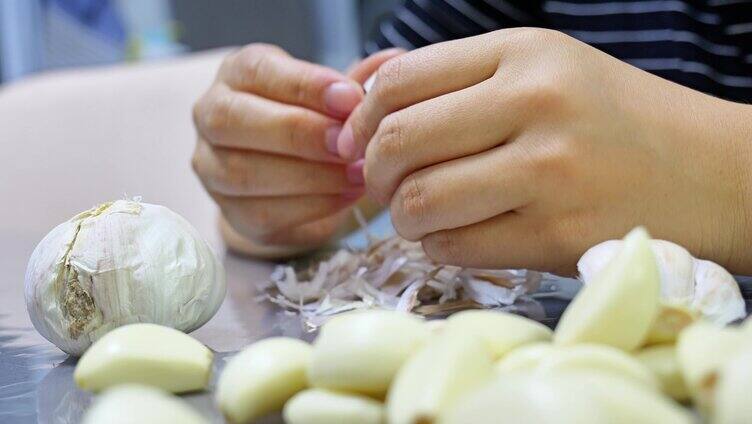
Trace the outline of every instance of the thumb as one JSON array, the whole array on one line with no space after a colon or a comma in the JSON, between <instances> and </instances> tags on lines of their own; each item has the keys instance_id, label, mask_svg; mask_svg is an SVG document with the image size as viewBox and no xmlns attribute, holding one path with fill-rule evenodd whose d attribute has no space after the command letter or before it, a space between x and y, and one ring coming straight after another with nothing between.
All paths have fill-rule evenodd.
<instances>
[{"instance_id":1,"label":"thumb","mask_svg":"<svg viewBox=\"0 0 752 424\"><path fill-rule=\"evenodd\" d=\"M392 58L400 55L406 52L406 50L399 48L392 48L377 52L350 67L346 72L347 76L356 81L362 85L382 64Z\"/></svg>"}]
</instances>

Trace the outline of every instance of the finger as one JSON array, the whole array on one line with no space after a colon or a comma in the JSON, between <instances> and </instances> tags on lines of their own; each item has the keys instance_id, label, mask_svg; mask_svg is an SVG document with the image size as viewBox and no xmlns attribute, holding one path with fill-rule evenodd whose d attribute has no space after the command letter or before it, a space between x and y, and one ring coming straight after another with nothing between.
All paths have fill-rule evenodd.
<instances>
[{"instance_id":1,"label":"finger","mask_svg":"<svg viewBox=\"0 0 752 424\"><path fill-rule=\"evenodd\" d=\"M422 102L391 114L383 119L367 148L365 171L368 190L372 197L383 204L389 201L400 182L408 175L424 167L449 160L478 153L504 143L517 128L520 116L512 98L506 96L494 86L499 84L494 80L486 80L480 84Z\"/></svg>"},{"instance_id":2,"label":"finger","mask_svg":"<svg viewBox=\"0 0 752 424\"><path fill-rule=\"evenodd\" d=\"M318 194L334 194L357 193L362 191L362 185L350 183L347 178L346 166L342 165L317 162L265 153L212 147L203 140L199 140L193 161L195 171L208 191L228 196L284 196Z\"/></svg>"},{"instance_id":3,"label":"finger","mask_svg":"<svg viewBox=\"0 0 752 424\"><path fill-rule=\"evenodd\" d=\"M276 233L330 216L355 202L359 196L355 192L351 195L315 195L271 197L232 197L216 194L211 194L219 206L223 214L236 230L250 237L257 237Z\"/></svg>"},{"instance_id":4,"label":"finger","mask_svg":"<svg viewBox=\"0 0 752 424\"><path fill-rule=\"evenodd\" d=\"M347 76L363 85L370 76L385 62L392 58L400 55L406 52L406 50L399 48L393 48L389 49L383 50L369 56L358 63L346 72Z\"/></svg>"},{"instance_id":5,"label":"finger","mask_svg":"<svg viewBox=\"0 0 752 424\"><path fill-rule=\"evenodd\" d=\"M526 162L524 149L514 143L510 145L435 165L410 174L400 185L391 201L391 218L396 231L407 240L419 240L429 233L471 225L526 205L534 199L536 194L533 177Z\"/></svg>"},{"instance_id":6,"label":"finger","mask_svg":"<svg viewBox=\"0 0 752 424\"><path fill-rule=\"evenodd\" d=\"M355 160L362 155L368 142L385 116L397 110L422 101L474 85L492 76L497 68L499 57L498 50L493 45L499 43L487 34L480 36L431 45L391 59L378 68L373 88L349 117L338 140L338 150L340 155L347 160Z\"/></svg>"},{"instance_id":7,"label":"finger","mask_svg":"<svg viewBox=\"0 0 752 424\"><path fill-rule=\"evenodd\" d=\"M243 92L235 92L222 85L217 85L194 107L194 119L197 129L205 139L215 146L254 150L320 161L342 162L336 154L336 138L341 128L341 123L332 118L302 107L288 105Z\"/></svg>"},{"instance_id":8,"label":"finger","mask_svg":"<svg viewBox=\"0 0 752 424\"><path fill-rule=\"evenodd\" d=\"M551 232L534 217L515 212L510 212L470 226L427 234L421 241L424 250L430 258L439 263L468 267L489 268L535 269L541 271L568 272L579 256L566 246L558 242L556 238L551 236Z\"/></svg>"},{"instance_id":9,"label":"finger","mask_svg":"<svg viewBox=\"0 0 752 424\"><path fill-rule=\"evenodd\" d=\"M303 61L282 53L267 46L254 44L243 49L234 54L220 72L224 81L233 89L249 92L269 99L310 109L338 118L345 118L362 99L363 91L359 84L351 80L333 69Z\"/></svg>"},{"instance_id":10,"label":"finger","mask_svg":"<svg viewBox=\"0 0 752 424\"><path fill-rule=\"evenodd\" d=\"M331 241L333 236L342 225L349 211L345 210L334 215L287 230L262 236L261 241L268 245L281 246L318 247L326 243Z\"/></svg>"}]
</instances>

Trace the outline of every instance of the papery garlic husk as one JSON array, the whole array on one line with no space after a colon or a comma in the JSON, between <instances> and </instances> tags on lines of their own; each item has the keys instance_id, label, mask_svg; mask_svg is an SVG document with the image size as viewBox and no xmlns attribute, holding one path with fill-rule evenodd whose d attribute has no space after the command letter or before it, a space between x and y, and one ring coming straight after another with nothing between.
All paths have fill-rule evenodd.
<instances>
[{"instance_id":1,"label":"papery garlic husk","mask_svg":"<svg viewBox=\"0 0 752 424\"><path fill-rule=\"evenodd\" d=\"M651 240L651 247L655 255L661 280L661 299L664 307L673 308L680 312L684 310L691 314L696 313L718 324L725 324L745 316L745 305L736 281L724 268L712 262L695 258L684 248L674 243L663 240ZM586 284L590 283L598 273L618 252L623 247L623 240L609 240L592 247L582 256L577 265L581 280ZM673 340L681 328L676 329L672 337L664 329L660 336L653 336L651 342L664 342Z\"/></svg>"},{"instance_id":2,"label":"papery garlic husk","mask_svg":"<svg viewBox=\"0 0 752 424\"><path fill-rule=\"evenodd\" d=\"M69 354L80 355L96 340L109 331L124 324L143 322L158 324L189 332L203 325L215 314L225 295L225 277L223 267L208 245L185 219L165 207L135 201L119 200L92 208L55 227L37 246L30 259L25 278L25 295L28 313L34 326L41 335Z\"/></svg>"}]
</instances>

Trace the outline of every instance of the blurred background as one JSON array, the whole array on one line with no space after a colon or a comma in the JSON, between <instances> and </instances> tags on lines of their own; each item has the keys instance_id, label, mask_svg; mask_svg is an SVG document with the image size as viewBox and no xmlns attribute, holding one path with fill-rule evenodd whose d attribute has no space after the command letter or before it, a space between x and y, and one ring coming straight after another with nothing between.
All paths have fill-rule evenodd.
<instances>
[{"instance_id":1,"label":"blurred background","mask_svg":"<svg viewBox=\"0 0 752 424\"><path fill-rule=\"evenodd\" d=\"M0 83L6 83L35 73L58 68L90 66L123 62L144 61L226 46L237 46L253 42L271 42L281 46L295 56L340 68L346 67L361 51L361 42L375 26L380 16L392 7L398 0L0 0Z\"/></svg>"}]
</instances>

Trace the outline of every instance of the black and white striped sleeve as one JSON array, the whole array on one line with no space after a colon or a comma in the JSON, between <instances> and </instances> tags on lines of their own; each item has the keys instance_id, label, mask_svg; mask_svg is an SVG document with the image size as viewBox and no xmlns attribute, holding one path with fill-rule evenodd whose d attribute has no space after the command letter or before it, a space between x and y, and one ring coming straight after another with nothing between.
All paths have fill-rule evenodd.
<instances>
[{"instance_id":1,"label":"black and white striped sleeve","mask_svg":"<svg viewBox=\"0 0 752 424\"><path fill-rule=\"evenodd\" d=\"M401 47L408 50L439 42L475 35L507 27L540 25L540 1L512 0L405 0L393 13L381 21L372 38L366 44L364 48L366 55L383 49L393 47Z\"/></svg>"}]
</instances>

